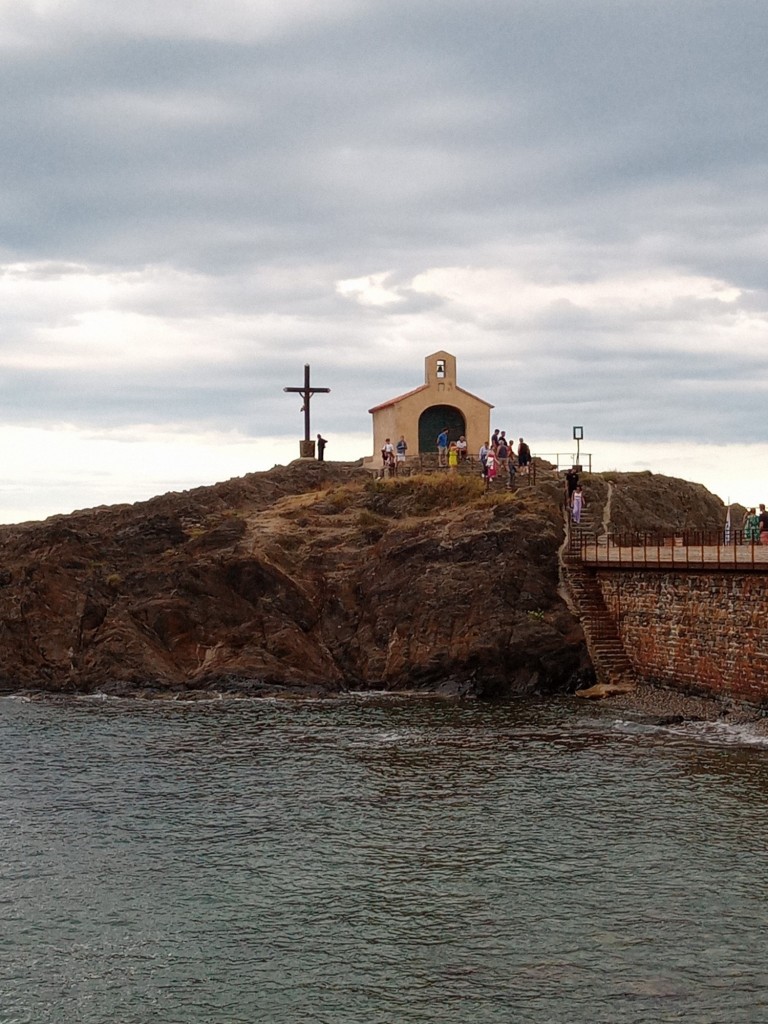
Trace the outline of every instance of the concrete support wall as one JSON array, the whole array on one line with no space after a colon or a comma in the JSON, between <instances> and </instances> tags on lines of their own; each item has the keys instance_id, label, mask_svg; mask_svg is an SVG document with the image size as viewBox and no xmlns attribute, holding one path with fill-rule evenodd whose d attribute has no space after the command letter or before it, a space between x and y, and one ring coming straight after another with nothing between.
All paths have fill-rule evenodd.
<instances>
[{"instance_id":1,"label":"concrete support wall","mask_svg":"<svg viewBox=\"0 0 768 1024\"><path fill-rule=\"evenodd\" d=\"M616 623L632 666L641 678L674 688L768 705L768 575L730 572L665 572L644 570L598 571L597 576L606 606Z\"/></svg>"}]
</instances>

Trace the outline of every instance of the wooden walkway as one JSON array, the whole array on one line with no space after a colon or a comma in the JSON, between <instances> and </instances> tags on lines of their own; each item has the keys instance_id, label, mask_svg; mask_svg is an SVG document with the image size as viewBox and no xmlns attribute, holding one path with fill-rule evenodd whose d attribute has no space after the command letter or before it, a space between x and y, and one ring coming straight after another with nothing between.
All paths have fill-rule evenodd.
<instances>
[{"instance_id":1,"label":"wooden walkway","mask_svg":"<svg viewBox=\"0 0 768 1024\"><path fill-rule=\"evenodd\" d=\"M731 571L768 571L768 547L755 544L694 544L690 545L674 544L646 544L633 546L615 545L604 537L597 540L590 538L573 538L571 551L573 556L585 566L626 569L636 568L690 570L701 569Z\"/></svg>"}]
</instances>

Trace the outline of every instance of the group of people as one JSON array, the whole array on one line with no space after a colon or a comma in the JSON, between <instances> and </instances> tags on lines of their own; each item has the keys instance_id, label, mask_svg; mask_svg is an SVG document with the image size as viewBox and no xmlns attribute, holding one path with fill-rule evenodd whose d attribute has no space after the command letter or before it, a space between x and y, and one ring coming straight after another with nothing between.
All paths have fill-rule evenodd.
<instances>
[{"instance_id":1,"label":"group of people","mask_svg":"<svg viewBox=\"0 0 768 1024\"><path fill-rule=\"evenodd\" d=\"M759 514L754 507L748 509L745 515L743 525L743 539L745 543L757 543L763 545L768 545L768 515L765 504L761 503L759 506Z\"/></svg>"},{"instance_id":2,"label":"group of people","mask_svg":"<svg viewBox=\"0 0 768 1024\"><path fill-rule=\"evenodd\" d=\"M467 461L468 445L465 436L461 435L457 441L449 442L449 432L446 426L438 435L436 441L439 466L447 466L449 471L456 472L460 461Z\"/></svg>"},{"instance_id":3,"label":"group of people","mask_svg":"<svg viewBox=\"0 0 768 1024\"><path fill-rule=\"evenodd\" d=\"M496 429L489 442L484 442L479 451L478 456L481 465L482 473L487 489L493 484L495 480L506 475L508 487L513 488L518 471L523 475L528 475L531 462L531 451L524 438L520 437L516 454L513 443L507 440L505 431Z\"/></svg>"},{"instance_id":4,"label":"group of people","mask_svg":"<svg viewBox=\"0 0 768 1024\"><path fill-rule=\"evenodd\" d=\"M391 476L397 476L398 465L404 464L406 460L408 446L404 435L401 435L398 441L394 445L389 437L386 438L381 450L383 472Z\"/></svg>"},{"instance_id":5,"label":"group of people","mask_svg":"<svg viewBox=\"0 0 768 1024\"><path fill-rule=\"evenodd\" d=\"M518 471L523 475L528 475L532 458L529 446L521 436L519 440L516 453L513 443L507 440L505 431L496 429L489 441L484 442L479 451L478 456L486 488L502 475L508 477L508 485L512 486ZM468 444L465 436L461 435L456 441L449 441L449 428L445 427L437 436L436 443L439 466L447 468L450 473L457 473L459 464L468 460ZM402 434L395 444L387 436L381 450L382 470L385 475L396 476L400 465L405 464L409 445Z\"/></svg>"},{"instance_id":6,"label":"group of people","mask_svg":"<svg viewBox=\"0 0 768 1024\"><path fill-rule=\"evenodd\" d=\"M482 444L477 455L487 491L496 480L503 479L509 489L514 488L517 474L525 475L529 474L532 457L529 446L521 436L516 452L512 442L507 440L505 431L496 429L490 440ZM460 462L466 461L468 457L468 446L465 435L461 435L457 441L449 442L449 431L446 426L439 434L436 440L439 466L446 467L450 473L456 473ZM577 467L573 466L565 475L565 504L570 511L572 522L579 525L586 503L579 479ZM402 434L395 444L387 436L381 450L383 476L397 476L398 467L406 462L408 443ZM761 535L761 530L765 531L762 543L768 544L768 514L761 504L762 526L755 525L757 540ZM745 519L745 541L748 536L749 513ZM322 459L322 448L317 456ZM756 525L759 519L755 516Z\"/></svg>"}]
</instances>

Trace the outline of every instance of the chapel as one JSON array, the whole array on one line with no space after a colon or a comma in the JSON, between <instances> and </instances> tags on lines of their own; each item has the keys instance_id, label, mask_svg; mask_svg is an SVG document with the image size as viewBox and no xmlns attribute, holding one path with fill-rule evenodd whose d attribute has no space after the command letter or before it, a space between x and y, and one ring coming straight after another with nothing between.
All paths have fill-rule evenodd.
<instances>
[{"instance_id":1,"label":"chapel","mask_svg":"<svg viewBox=\"0 0 768 1024\"><path fill-rule=\"evenodd\" d=\"M395 444L402 434L408 442L408 457L423 453L435 453L437 437L444 427L448 429L450 441L456 441L462 434L466 437L470 454L476 454L483 442L490 438L490 413L493 405L461 388L457 384L456 357L445 351L438 351L426 357L424 383L407 392L373 407L369 410L373 420L373 460L377 459L387 437Z\"/></svg>"}]
</instances>

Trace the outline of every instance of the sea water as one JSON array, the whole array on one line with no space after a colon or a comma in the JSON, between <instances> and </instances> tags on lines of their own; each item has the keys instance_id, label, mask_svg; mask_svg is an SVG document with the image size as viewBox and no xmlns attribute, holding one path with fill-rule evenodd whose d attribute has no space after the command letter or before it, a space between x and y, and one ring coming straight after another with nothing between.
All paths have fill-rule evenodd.
<instances>
[{"instance_id":1,"label":"sea water","mask_svg":"<svg viewBox=\"0 0 768 1024\"><path fill-rule=\"evenodd\" d=\"M189 704L89 699L0 701L0 1024L228 1024L234 1022L277 1024L489 1024L497 1022L768 1022L768 855L768 748L759 736L715 726L657 727L568 699L490 704L368 695L321 702L219 701Z\"/></svg>"}]
</instances>

